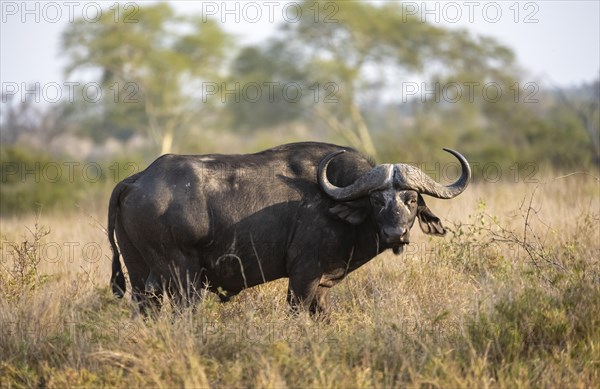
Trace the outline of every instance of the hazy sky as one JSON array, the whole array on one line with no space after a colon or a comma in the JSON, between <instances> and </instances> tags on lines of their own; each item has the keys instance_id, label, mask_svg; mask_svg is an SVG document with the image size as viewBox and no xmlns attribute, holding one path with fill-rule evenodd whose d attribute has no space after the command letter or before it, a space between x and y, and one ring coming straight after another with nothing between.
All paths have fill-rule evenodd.
<instances>
[{"instance_id":1,"label":"hazy sky","mask_svg":"<svg viewBox=\"0 0 600 389\"><path fill-rule=\"evenodd\" d=\"M454 28L465 28L477 34L483 34L495 37L515 51L520 65L527 69L532 80L540 78L553 84L564 85L576 84L598 78L600 70L600 1L510 1L404 2L403 11L408 14L424 10L426 21ZM60 35L70 22L71 16L80 17L86 12L86 16L93 21L99 4L106 13L119 8L121 18L134 8L125 9L127 4L142 5L149 2L121 3L116 5L114 1L95 2L77 1L38 2L30 1L24 6L22 1L1 1L2 16L0 34L0 77L3 87L6 83L39 82L44 83L65 81L61 71L65 63L60 46ZM219 20L224 19L224 28L238 35L241 42L255 43L272 33L280 22L293 22L295 14L294 2L285 1L255 2L229 1L225 3L221 1L172 2L178 11L185 13L199 13L203 10Z\"/></svg>"}]
</instances>

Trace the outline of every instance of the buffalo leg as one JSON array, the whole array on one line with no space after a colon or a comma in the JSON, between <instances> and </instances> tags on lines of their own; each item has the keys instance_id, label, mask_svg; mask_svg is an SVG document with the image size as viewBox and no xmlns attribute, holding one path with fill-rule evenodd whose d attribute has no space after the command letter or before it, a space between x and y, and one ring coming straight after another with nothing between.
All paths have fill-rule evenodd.
<instances>
[{"instance_id":1,"label":"buffalo leg","mask_svg":"<svg viewBox=\"0 0 600 389\"><path fill-rule=\"evenodd\" d=\"M300 310L309 311L312 316L313 312L311 308L314 302L317 293L319 278L306 282L302 277L294 278L296 277L290 277L288 289L287 301L291 308L292 312L296 313Z\"/></svg>"},{"instance_id":2,"label":"buffalo leg","mask_svg":"<svg viewBox=\"0 0 600 389\"><path fill-rule=\"evenodd\" d=\"M132 289L132 300L137 303L141 313L147 316L150 312L160 310L162 298L162 288L156 286L155 277L151 277L151 273L143 257L131 241L119 222L116 222L116 234L119 247L125 265L127 269ZM152 294L148 295L146 291L147 286L153 288Z\"/></svg>"},{"instance_id":3,"label":"buffalo leg","mask_svg":"<svg viewBox=\"0 0 600 389\"><path fill-rule=\"evenodd\" d=\"M145 283L144 293L145 302L144 306L145 314L152 313L156 314L160 310L162 303L162 299L164 286L164 282L155 272L151 271Z\"/></svg>"},{"instance_id":4,"label":"buffalo leg","mask_svg":"<svg viewBox=\"0 0 600 389\"><path fill-rule=\"evenodd\" d=\"M175 267L170 269L172 276L167 289L172 303L175 306L181 307L188 306L194 306L196 301L200 298L200 293L202 286L203 272L195 266L191 266L184 254L180 253L173 253L169 257L174 259Z\"/></svg>"},{"instance_id":5,"label":"buffalo leg","mask_svg":"<svg viewBox=\"0 0 600 389\"><path fill-rule=\"evenodd\" d=\"M311 315L319 316L323 316L323 317L327 316L329 309L329 288L318 286L315 297L310 306L310 311Z\"/></svg>"}]
</instances>

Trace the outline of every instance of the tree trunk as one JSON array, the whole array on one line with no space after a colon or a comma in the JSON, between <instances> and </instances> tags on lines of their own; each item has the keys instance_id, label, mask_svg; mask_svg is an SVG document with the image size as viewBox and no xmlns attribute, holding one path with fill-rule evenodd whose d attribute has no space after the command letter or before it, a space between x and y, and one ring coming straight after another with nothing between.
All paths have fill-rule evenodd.
<instances>
[{"instance_id":1,"label":"tree trunk","mask_svg":"<svg viewBox=\"0 0 600 389\"><path fill-rule=\"evenodd\" d=\"M166 129L163 135L161 145L161 155L168 154L172 152L173 139L174 133L172 126L171 128Z\"/></svg>"}]
</instances>

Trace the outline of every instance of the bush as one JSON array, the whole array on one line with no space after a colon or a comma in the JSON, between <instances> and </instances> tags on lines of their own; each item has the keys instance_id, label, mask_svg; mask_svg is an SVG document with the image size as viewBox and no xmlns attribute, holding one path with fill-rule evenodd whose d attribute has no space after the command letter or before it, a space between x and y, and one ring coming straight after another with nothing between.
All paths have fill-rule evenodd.
<instances>
[{"instance_id":1,"label":"bush","mask_svg":"<svg viewBox=\"0 0 600 389\"><path fill-rule=\"evenodd\" d=\"M127 161L114 160L109 162L99 161L72 161L60 159L53 159L48 155L32 153L17 147L0 148L0 159L2 163L0 195L0 215L15 215L34 212L41 208L48 210L52 209L61 210L72 209L79 204L87 202L92 203L105 200L115 184L124 178L142 169L138 156Z\"/></svg>"},{"instance_id":2,"label":"bush","mask_svg":"<svg viewBox=\"0 0 600 389\"><path fill-rule=\"evenodd\" d=\"M12 241L3 242L2 251L9 251L7 252L2 252L2 258L9 256L12 258L12 263L3 263L7 267L0 272L0 294L2 298L14 303L20 300L23 293L31 293L43 285L48 278L48 275L41 274L38 268L42 259L39 252L39 248L43 238L50 234L49 229L39 225L37 219L33 231L29 229L30 239L26 235L20 243Z\"/></svg>"}]
</instances>

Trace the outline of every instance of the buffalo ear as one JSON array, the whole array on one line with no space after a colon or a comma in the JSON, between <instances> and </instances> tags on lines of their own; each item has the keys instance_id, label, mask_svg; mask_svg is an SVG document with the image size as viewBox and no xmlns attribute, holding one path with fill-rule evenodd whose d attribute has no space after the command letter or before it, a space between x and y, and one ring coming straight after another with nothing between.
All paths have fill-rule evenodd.
<instances>
[{"instance_id":1,"label":"buffalo ear","mask_svg":"<svg viewBox=\"0 0 600 389\"><path fill-rule=\"evenodd\" d=\"M367 216L367 209L362 202L358 201L352 202L344 202L338 203L329 209L330 213L338 218L347 222L351 224L356 225L362 223Z\"/></svg>"},{"instance_id":2,"label":"buffalo ear","mask_svg":"<svg viewBox=\"0 0 600 389\"><path fill-rule=\"evenodd\" d=\"M419 193L418 198L418 204L417 215L419 222L420 227L424 233L433 235L442 236L446 234L446 231L441 222L439 218L428 208L423 199Z\"/></svg>"}]
</instances>

